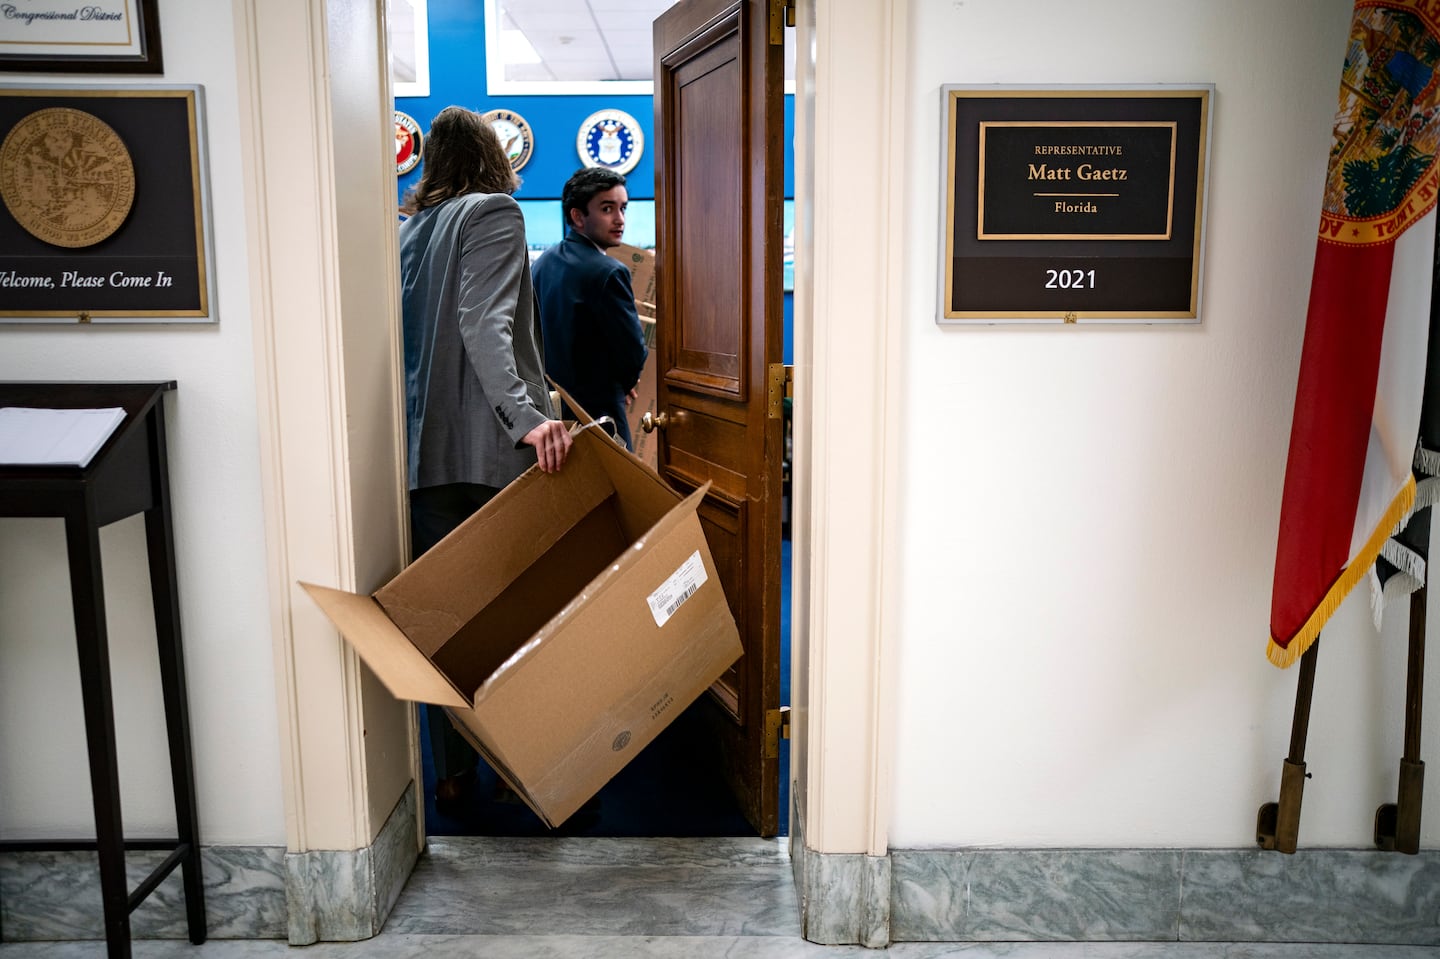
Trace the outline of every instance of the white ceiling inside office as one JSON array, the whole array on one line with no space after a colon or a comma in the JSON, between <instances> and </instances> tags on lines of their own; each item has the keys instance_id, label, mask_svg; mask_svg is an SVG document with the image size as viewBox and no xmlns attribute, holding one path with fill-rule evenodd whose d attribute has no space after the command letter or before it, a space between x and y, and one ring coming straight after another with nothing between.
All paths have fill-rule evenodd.
<instances>
[{"instance_id":1,"label":"white ceiling inside office","mask_svg":"<svg viewBox=\"0 0 1440 959\"><path fill-rule=\"evenodd\" d=\"M516 81L539 81L652 80L652 21L673 4L675 0L498 0L502 21L502 47L506 58L505 78ZM504 36L514 30L519 36Z\"/></svg>"}]
</instances>

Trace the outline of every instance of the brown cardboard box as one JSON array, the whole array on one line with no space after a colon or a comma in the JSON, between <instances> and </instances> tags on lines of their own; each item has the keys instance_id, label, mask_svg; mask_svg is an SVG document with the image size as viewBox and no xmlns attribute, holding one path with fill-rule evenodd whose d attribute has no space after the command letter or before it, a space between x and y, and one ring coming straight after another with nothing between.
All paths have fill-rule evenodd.
<instances>
[{"instance_id":1,"label":"brown cardboard box","mask_svg":"<svg viewBox=\"0 0 1440 959\"><path fill-rule=\"evenodd\" d=\"M649 353L636 386L636 399L627 412L634 454L654 470L658 470L658 437L656 433L647 433L641 427L641 422L647 411L653 415L657 410L656 357L654 349L654 338L655 320L641 317L641 327Z\"/></svg>"},{"instance_id":2,"label":"brown cardboard box","mask_svg":"<svg viewBox=\"0 0 1440 959\"><path fill-rule=\"evenodd\" d=\"M657 301L654 250L620 244L606 250L607 254L625 264L630 271L633 297L634 296L640 317L655 318Z\"/></svg>"},{"instance_id":3,"label":"brown cardboard box","mask_svg":"<svg viewBox=\"0 0 1440 959\"><path fill-rule=\"evenodd\" d=\"M444 705L463 734L547 825L557 826L577 810L740 656L742 647L696 513L704 488L683 499L627 451L594 428L580 428L563 470L550 475L533 468L372 596L301 583L390 691L399 698Z\"/></svg>"},{"instance_id":4,"label":"brown cardboard box","mask_svg":"<svg viewBox=\"0 0 1440 959\"><path fill-rule=\"evenodd\" d=\"M653 469L658 469L657 438L655 434L643 432L640 425L646 412L653 414L657 411L656 362L654 347L655 319L657 315L656 300L655 252L651 250L621 244L606 250L607 254L625 264L630 271L632 287L646 345L650 352L636 387L637 398L628 411L628 416L632 445L636 456Z\"/></svg>"}]
</instances>

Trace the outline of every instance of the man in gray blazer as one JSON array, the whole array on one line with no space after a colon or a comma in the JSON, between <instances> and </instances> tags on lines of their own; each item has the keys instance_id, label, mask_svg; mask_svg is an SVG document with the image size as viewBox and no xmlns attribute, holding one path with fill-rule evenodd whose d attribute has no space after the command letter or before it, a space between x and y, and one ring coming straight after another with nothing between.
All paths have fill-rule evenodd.
<instances>
[{"instance_id":1,"label":"man in gray blazer","mask_svg":"<svg viewBox=\"0 0 1440 959\"><path fill-rule=\"evenodd\" d=\"M534 463L547 473L561 469L571 445L570 435L555 416L543 370L540 328L535 306L522 215L511 193L520 185L494 132L477 113L452 105L435 117L425 141L424 171L406 206L415 212L400 225L400 240L409 486L414 556L424 553ZM457 802L473 779L476 756L435 706L427 716L440 802Z\"/></svg>"}]
</instances>

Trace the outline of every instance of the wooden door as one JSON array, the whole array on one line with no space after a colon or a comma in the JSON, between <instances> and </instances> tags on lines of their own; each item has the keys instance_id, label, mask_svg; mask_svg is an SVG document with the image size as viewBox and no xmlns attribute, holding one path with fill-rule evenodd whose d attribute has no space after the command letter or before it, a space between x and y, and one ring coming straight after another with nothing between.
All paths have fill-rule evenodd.
<instances>
[{"instance_id":1,"label":"wooden door","mask_svg":"<svg viewBox=\"0 0 1440 959\"><path fill-rule=\"evenodd\" d=\"M658 305L656 336L660 471L678 490L690 491L708 480L714 483L699 513L745 648L743 658L711 688L701 707L720 746L723 770L748 819L762 836L776 835L778 822L778 759L765 731L777 723L779 700L782 422L779 396L771 393L772 370L782 370L783 23L779 0L682 0L654 22Z\"/></svg>"}]
</instances>

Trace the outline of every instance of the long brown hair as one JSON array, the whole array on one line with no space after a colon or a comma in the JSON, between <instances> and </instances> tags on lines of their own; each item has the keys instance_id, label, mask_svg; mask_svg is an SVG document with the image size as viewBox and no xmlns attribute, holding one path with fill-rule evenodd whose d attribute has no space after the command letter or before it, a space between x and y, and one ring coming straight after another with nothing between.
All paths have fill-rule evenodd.
<instances>
[{"instance_id":1,"label":"long brown hair","mask_svg":"<svg viewBox=\"0 0 1440 959\"><path fill-rule=\"evenodd\" d=\"M435 206L453 197L473 193L512 193L520 186L520 180L511 167L507 156L492 128L477 112L458 106L449 106L436 115L423 142L423 171L419 183L406 198L406 206L418 211Z\"/></svg>"}]
</instances>

